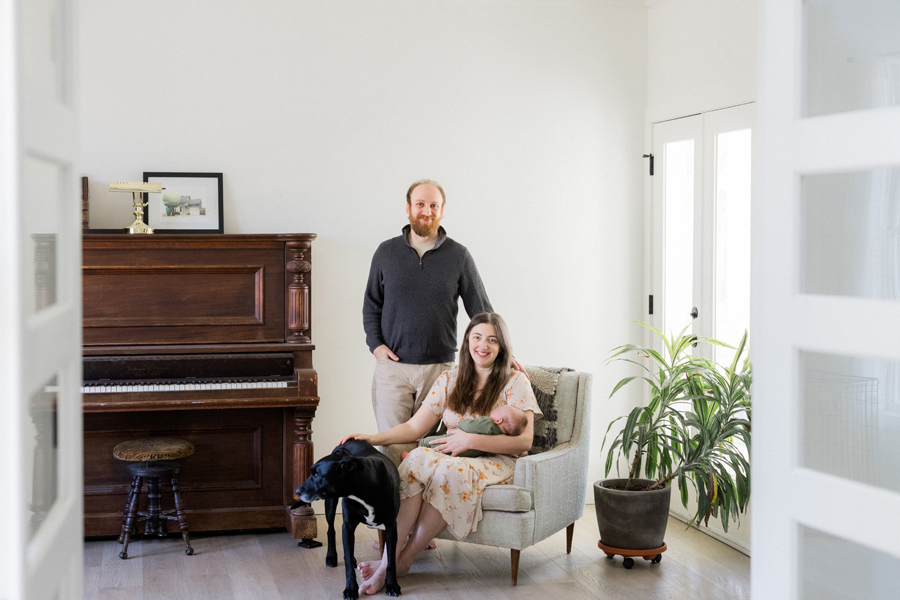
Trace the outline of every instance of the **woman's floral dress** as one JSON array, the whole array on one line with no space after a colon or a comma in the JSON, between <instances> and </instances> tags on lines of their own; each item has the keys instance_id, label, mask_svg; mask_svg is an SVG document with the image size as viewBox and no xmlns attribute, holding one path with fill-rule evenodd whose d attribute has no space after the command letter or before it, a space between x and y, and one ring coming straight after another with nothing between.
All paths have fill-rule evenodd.
<instances>
[{"instance_id":1,"label":"woman's floral dress","mask_svg":"<svg viewBox=\"0 0 900 600\"><path fill-rule=\"evenodd\" d=\"M401 483L401 500L423 492L423 500L436 508L447 522L447 527L454 537L461 540L472 531L476 531L478 522L482 519L481 494L487 485L504 483L513 478L517 456L492 454L473 458L453 457L430 448L418 447L412 451L399 467ZM447 409L447 399L456 382L457 368L441 374L423 403L436 415L440 415L448 430L456 429L461 419L482 416L477 413L459 414ZM505 405L511 405L526 411L533 411L536 419L542 415L527 377L519 371L515 371L492 409Z\"/></svg>"}]
</instances>

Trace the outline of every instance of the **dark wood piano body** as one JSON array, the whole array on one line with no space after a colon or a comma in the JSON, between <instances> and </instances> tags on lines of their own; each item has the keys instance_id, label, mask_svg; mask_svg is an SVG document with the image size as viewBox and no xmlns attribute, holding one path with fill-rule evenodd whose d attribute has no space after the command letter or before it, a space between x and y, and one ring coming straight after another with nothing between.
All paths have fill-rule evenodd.
<instances>
[{"instance_id":1,"label":"dark wood piano body","mask_svg":"<svg viewBox=\"0 0 900 600\"><path fill-rule=\"evenodd\" d=\"M84 394L84 488L85 536L118 535L130 479L125 464L112 458L112 448L122 440L162 434L190 440L197 447L194 455L185 459L179 483L184 491L191 531L287 527L296 538L316 538L315 518L309 506L289 510L295 499L292 491L308 476L313 457L312 422L319 401L311 338L312 234L240 235L86 235L83 240L83 338L86 385L101 383L92 377L127 382L172 384L171 391L118 391ZM226 380L260 373L275 364L285 387L205 390L184 387L203 378ZM164 510L171 497L163 495Z\"/></svg>"}]
</instances>

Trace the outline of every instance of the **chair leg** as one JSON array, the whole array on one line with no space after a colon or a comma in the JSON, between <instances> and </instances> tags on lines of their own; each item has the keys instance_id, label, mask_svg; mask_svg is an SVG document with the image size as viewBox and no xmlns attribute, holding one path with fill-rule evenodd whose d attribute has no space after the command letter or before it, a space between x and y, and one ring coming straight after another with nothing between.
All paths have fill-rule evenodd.
<instances>
[{"instance_id":1,"label":"chair leg","mask_svg":"<svg viewBox=\"0 0 900 600\"><path fill-rule=\"evenodd\" d=\"M132 482L126 502L124 511L123 512L123 522L117 542L121 545L124 541L126 525L129 509L134 497L136 488L138 484L139 478L138 476L134 476Z\"/></svg>"},{"instance_id":2,"label":"chair leg","mask_svg":"<svg viewBox=\"0 0 900 600\"><path fill-rule=\"evenodd\" d=\"M511 570L512 586L517 586L517 579L518 569L520 554L520 550L516 549L510 549L511 557Z\"/></svg>"},{"instance_id":3,"label":"chair leg","mask_svg":"<svg viewBox=\"0 0 900 600\"><path fill-rule=\"evenodd\" d=\"M177 478L172 475L171 480L172 489L176 508L176 513L179 524L186 547L185 554L189 556L194 554L193 548L191 547L186 514L178 486Z\"/></svg>"},{"instance_id":4,"label":"chair leg","mask_svg":"<svg viewBox=\"0 0 900 600\"><path fill-rule=\"evenodd\" d=\"M130 540L135 528L135 517L139 502L142 485L142 478L138 476L134 488L134 494L130 496L130 501L126 508L125 526L123 536L123 548L119 555L122 560L127 559L127 551Z\"/></svg>"},{"instance_id":5,"label":"chair leg","mask_svg":"<svg viewBox=\"0 0 900 600\"><path fill-rule=\"evenodd\" d=\"M575 522L566 527L567 548L566 553L569 554L571 553L572 542L573 538Z\"/></svg>"}]
</instances>

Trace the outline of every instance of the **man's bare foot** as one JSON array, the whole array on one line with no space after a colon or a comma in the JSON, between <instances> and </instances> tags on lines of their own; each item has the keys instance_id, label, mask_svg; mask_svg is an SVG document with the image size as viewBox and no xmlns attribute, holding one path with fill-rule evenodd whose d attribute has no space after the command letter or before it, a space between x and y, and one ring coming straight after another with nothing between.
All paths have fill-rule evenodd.
<instances>
[{"instance_id":1,"label":"man's bare foot","mask_svg":"<svg viewBox=\"0 0 900 600\"><path fill-rule=\"evenodd\" d=\"M369 580L382 564L382 560L378 560L374 561L367 561L359 563L357 567L364 580Z\"/></svg>"},{"instance_id":2,"label":"man's bare foot","mask_svg":"<svg viewBox=\"0 0 900 600\"><path fill-rule=\"evenodd\" d=\"M372 574L370 578L366 578L364 582L359 589L359 594L373 595L379 592L384 586L386 575L386 566L382 566L379 561L379 568ZM360 569L362 572L362 565L360 565Z\"/></svg>"}]
</instances>

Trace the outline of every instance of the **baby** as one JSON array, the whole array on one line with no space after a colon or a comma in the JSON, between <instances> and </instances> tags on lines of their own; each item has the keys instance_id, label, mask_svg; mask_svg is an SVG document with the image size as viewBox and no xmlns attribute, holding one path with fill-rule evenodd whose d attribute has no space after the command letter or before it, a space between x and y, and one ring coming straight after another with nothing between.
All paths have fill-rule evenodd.
<instances>
[{"instance_id":1,"label":"baby","mask_svg":"<svg viewBox=\"0 0 900 600\"><path fill-rule=\"evenodd\" d=\"M519 435L527 425L527 419L523 410L513 406L503 405L491 412L489 416L483 416L470 419L461 419L459 423L459 429L468 433L487 435ZM475 457L482 456L488 453L479 450L469 449L459 454L460 457ZM430 442L447 436L447 434L422 438L420 446L431 447ZM403 453L402 458L406 458L407 453Z\"/></svg>"}]
</instances>

